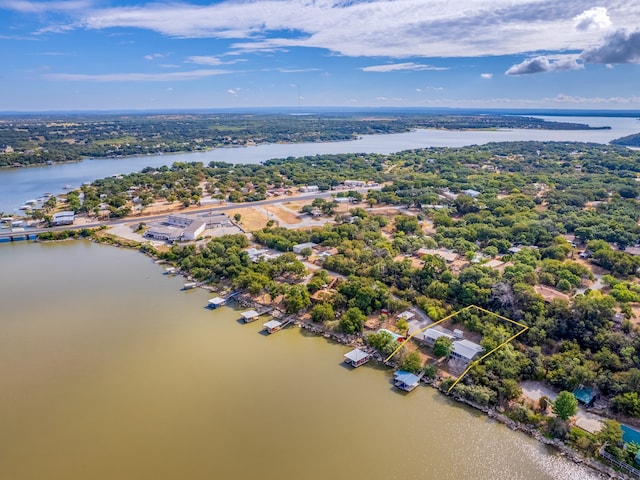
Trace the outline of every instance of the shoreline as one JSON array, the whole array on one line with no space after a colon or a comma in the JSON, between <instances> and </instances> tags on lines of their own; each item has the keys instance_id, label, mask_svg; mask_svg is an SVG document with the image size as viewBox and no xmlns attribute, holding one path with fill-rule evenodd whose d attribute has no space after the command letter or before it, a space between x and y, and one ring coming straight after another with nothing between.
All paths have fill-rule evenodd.
<instances>
[{"instance_id":1,"label":"shoreline","mask_svg":"<svg viewBox=\"0 0 640 480\"><path fill-rule=\"evenodd\" d=\"M559 455L563 456L577 464L586 466L599 474L613 479L630 480L634 478L603 463L594 457L589 457L574 449L559 439L547 438L533 426L516 421L501 413L495 408L483 406L456 394L448 395L439 388L438 383L441 378L437 376L433 378L422 377L421 383L434 389L455 401L484 413L487 417L504 425L512 430L521 432L536 440L543 445L556 449ZM370 351L362 334L349 335L330 330L308 321L303 320L295 314L294 326L341 345L357 348L365 346ZM114 236L92 236L84 238L95 243L137 250L155 261L163 260L156 256L152 250L144 248L144 244L129 242ZM391 368L398 368L394 361L386 362L380 352L373 350L371 354L374 361ZM244 301L247 305L263 305L248 294L249 299L243 298L237 301L241 306ZM203 284L196 287L212 292L223 291L210 284ZM180 276L189 282L195 280L180 269L171 275ZM68 238L57 240L34 240L43 243L78 240L78 238Z\"/></svg>"}]
</instances>

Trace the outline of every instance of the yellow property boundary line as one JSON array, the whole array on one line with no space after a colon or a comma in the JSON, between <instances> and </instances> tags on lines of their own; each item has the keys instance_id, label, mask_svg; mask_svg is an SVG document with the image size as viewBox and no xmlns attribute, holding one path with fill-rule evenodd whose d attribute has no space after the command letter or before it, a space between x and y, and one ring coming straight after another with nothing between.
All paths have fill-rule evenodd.
<instances>
[{"instance_id":1,"label":"yellow property boundary line","mask_svg":"<svg viewBox=\"0 0 640 480\"><path fill-rule=\"evenodd\" d=\"M487 357L512 341L517 337L529 329L529 327L521 323L485 309L476 305L470 305L443 318L427 326L415 331L410 335L385 359L385 363L393 357L397 352L401 350L403 346L417 334L425 331L468 310L474 308L480 311L509 322L522 328L521 330L499 345L469 365L450 387L447 391L448 395L451 391L464 376L475 366Z\"/></svg>"}]
</instances>

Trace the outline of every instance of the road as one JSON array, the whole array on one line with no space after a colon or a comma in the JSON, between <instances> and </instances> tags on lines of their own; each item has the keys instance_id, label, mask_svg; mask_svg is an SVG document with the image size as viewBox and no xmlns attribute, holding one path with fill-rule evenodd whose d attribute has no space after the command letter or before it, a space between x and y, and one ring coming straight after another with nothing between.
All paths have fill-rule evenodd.
<instances>
[{"instance_id":1,"label":"road","mask_svg":"<svg viewBox=\"0 0 640 480\"><path fill-rule=\"evenodd\" d=\"M27 228L23 231L17 232L13 232L9 230L0 230L0 239L4 239L12 237L21 237L35 235L42 233L69 230L75 230L87 228L95 228L103 226L110 226L126 222L143 222L158 221L166 218L169 214L165 214L145 215L121 218L112 220L100 221L78 225L69 225L41 228ZM318 198L328 198L335 194L335 191L326 191L298 195L293 197L286 196L254 202L240 203L229 203L215 207L201 207L180 211L174 213L186 214L222 212L233 209L269 205L289 202L296 200L306 200ZM380 186L356 189L352 189L361 193L365 193L370 190L380 189Z\"/></svg>"}]
</instances>

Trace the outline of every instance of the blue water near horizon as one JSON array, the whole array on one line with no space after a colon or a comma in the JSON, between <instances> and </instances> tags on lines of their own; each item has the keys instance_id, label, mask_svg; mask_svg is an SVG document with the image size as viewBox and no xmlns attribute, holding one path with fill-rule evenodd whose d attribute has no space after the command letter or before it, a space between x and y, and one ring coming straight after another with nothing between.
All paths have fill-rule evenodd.
<instances>
[{"instance_id":1,"label":"blue water near horizon","mask_svg":"<svg viewBox=\"0 0 640 480\"><path fill-rule=\"evenodd\" d=\"M613 139L640 132L640 122L634 117L577 117L544 116L544 120L583 123L596 127L608 126L612 129L594 130L562 130L508 129L472 131L423 129L397 134L366 135L351 141L292 144L269 144L256 146L223 148L208 151L118 158L87 159L81 162L5 169L0 169L0 212L11 214L20 214L19 208L26 200L39 198L46 193L63 194L67 185L74 189L87 182L117 174L124 174L139 171L146 167L158 167L178 162L204 162L219 161L237 164L259 163L276 158L301 157L328 154L370 153L389 154L406 150L433 147L458 147L508 141L570 141L608 144Z\"/></svg>"}]
</instances>

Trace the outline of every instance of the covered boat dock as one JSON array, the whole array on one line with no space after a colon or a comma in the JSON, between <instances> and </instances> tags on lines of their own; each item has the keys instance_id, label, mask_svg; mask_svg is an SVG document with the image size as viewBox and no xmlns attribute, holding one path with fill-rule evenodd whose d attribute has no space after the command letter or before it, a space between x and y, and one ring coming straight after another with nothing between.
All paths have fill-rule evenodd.
<instances>
[{"instance_id":1,"label":"covered boat dock","mask_svg":"<svg viewBox=\"0 0 640 480\"><path fill-rule=\"evenodd\" d=\"M366 363L370 360L371 356L370 354L359 349L354 349L344 355L345 359L344 362L349 365L351 365L354 369Z\"/></svg>"}]
</instances>

